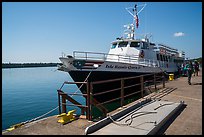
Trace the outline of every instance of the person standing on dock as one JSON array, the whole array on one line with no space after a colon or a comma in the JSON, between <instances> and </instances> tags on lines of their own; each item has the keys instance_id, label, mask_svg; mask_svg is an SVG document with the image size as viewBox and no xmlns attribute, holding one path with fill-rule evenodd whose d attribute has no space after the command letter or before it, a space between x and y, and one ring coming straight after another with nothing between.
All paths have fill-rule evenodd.
<instances>
[{"instance_id":1,"label":"person standing on dock","mask_svg":"<svg viewBox=\"0 0 204 137\"><path fill-rule=\"evenodd\" d=\"M199 66L198 62L195 60L194 65L194 77L195 75L198 76Z\"/></svg>"},{"instance_id":2,"label":"person standing on dock","mask_svg":"<svg viewBox=\"0 0 204 137\"><path fill-rule=\"evenodd\" d=\"M191 85L191 79L193 71L193 65L191 61L189 61L186 66L187 70L188 75L187 73L188 77L188 84Z\"/></svg>"}]
</instances>

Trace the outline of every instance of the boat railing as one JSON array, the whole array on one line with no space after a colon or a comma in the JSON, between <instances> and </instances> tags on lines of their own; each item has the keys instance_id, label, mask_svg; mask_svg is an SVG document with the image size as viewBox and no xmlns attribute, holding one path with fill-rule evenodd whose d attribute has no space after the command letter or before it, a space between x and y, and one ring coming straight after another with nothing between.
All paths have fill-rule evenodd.
<instances>
[{"instance_id":1,"label":"boat railing","mask_svg":"<svg viewBox=\"0 0 204 137\"><path fill-rule=\"evenodd\" d=\"M113 111L108 109L107 104L115 102L116 103L121 107L135 100L130 99L134 96L135 97L145 98L149 98L145 93L147 91L152 92L150 93L155 92L159 89L161 88L165 88L165 82L166 80L163 72L158 72L160 73L147 74L138 76L126 77L96 81L78 82L71 82L65 81L60 88L60 89L57 90L58 94L58 98L59 114L63 113L67 113L67 107L65 106L72 106L78 107L81 109L81 113L82 115L86 115L86 119L91 120L94 118L92 114L93 110L93 106L99 109L102 113L102 115L106 117L108 112ZM72 84L78 84L85 87L84 88L85 92L83 93L71 92L70 88L62 88L66 85L69 86ZM97 99L97 96L103 96L114 92L118 92L119 96L117 97L111 97L99 102ZM119 84L115 87L113 88L108 86L105 90L97 87L101 87L109 83L115 83L117 82ZM78 102L77 100L72 97L74 96L85 97L85 104L83 103ZM157 98L154 94L153 96L150 96L150 98ZM64 92L65 89L69 89L69 92ZM129 81L133 81L131 83L127 82ZM161 95L160 93L159 96Z\"/></svg>"},{"instance_id":2,"label":"boat railing","mask_svg":"<svg viewBox=\"0 0 204 137\"><path fill-rule=\"evenodd\" d=\"M86 60L91 59L104 61L106 59L106 55L108 55L104 53L90 52L76 51L73 52L73 57L79 59L85 59Z\"/></svg>"},{"instance_id":3,"label":"boat railing","mask_svg":"<svg viewBox=\"0 0 204 137\"><path fill-rule=\"evenodd\" d=\"M73 57L77 59L94 60L100 61L104 61L121 62L126 63L137 64L146 66L151 67L159 67L159 62L157 60L153 60L149 59L141 58L138 56L130 56L126 55L112 54L103 53L91 52L75 51L73 53Z\"/></svg>"}]
</instances>

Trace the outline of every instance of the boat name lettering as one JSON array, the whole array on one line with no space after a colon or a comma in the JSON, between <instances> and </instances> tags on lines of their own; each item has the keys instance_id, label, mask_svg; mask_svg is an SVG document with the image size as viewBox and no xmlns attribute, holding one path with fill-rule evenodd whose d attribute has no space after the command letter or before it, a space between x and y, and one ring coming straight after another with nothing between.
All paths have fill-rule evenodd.
<instances>
[{"instance_id":1,"label":"boat name lettering","mask_svg":"<svg viewBox=\"0 0 204 137\"><path fill-rule=\"evenodd\" d=\"M114 66L112 65L106 65L106 68L114 68Z\"/></svg>"},{"instance_id":2,"label":"boat name lettering","mask_svg":"<svg viewBox=\"0 0 204 137\"><path fill-rule=\"evenodd\" d=\"M133 66L129 66L128 69L140 69L140 67L138 65L137 67Z\"/></svg>"},{"instance_id":3,"label":"boat name lettering","mask_svg":"<svg viewBox=\"0 0 204 137\"><path fill-rule=\"evenodd\" d=\"M121 69L140 69L140 67L138 66L128 66L122 65L124 66L117 65L113 66L115 65L106 65L106 68L110 68Z\"/></svg>"}]
</instances>

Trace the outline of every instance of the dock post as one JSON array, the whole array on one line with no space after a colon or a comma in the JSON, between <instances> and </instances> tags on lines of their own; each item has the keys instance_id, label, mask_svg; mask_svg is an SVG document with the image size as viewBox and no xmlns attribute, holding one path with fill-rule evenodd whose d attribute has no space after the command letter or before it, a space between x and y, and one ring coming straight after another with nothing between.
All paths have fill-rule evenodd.
<instances>
[{"instance_id":1,"label":"dock post","mask_svg":"<svg viewBox=\"0 0 204 137\"><path fill-rule=\"evenodd\" d=\"M58 90L58 105L59 109L58 107L59 111L59 114L61 114L61 110L60 101L60 94Z\"/></svg>"},{"instance_id":2,"label":"dock post","mask_svg":"<svg viewBox=\"0 0 204 137\"><path fill-rule=\"evenodd\" d=\"M155 90L155 92L157 88L156 85L156 76L154 72L154 80Z\"/></svg>"},{"instance_id":3,"label":"dock post","mask_svg":"<svg viewBox=\"0 0 204 137\"><path fill-rule=\"evenodd\" d=\"M124 79L121 79L121 108L123 106L124 102Z\"/></svg>"},{"instance_id":4,"label":"dock post","mask_svg":"<svg viewBox=\"0 0 204 137\"><path fill-rule=\"evenodd\" d=\"M86 117L89 121L90 119L90 95L89 82L87 82L86 86L87 84L87 92L86 105L87 106Z\"/></svg>"},{"instance_id":5,"label":"dock post","mask_svg":"<svg viewBox=\"0 0 204 137\"><path fill-rule=\"evenodd\" d=\"M140 77L141 89L141 97L143 97L144 85L144 77L142 76Z\"/></svg>"},{"instance_id":6,"label":"dock post","mask_svg":"<svg viewBox=\"0 0 204 137\"><path fill-rule=\"evenodd\" d=\"M66 113L66 96L65 98L66 94L62 94L62 113Z\"/></svg>"},{"instance_id":7,"label":"dock post","mask_svg":"<svg viewBox=\"0 0 204 137\"><path fill-rule=\"evenodd\" d=\"M162 74L163 86L164 89L165 87L165 77L163 72Z\"/></svg>"},{"instance_id":8,"label":"dock post","mask_svg":"<svg viewBox=\"0 0 204 137\"><path fill-rule=\"evenodd\" d=\"M90 117L89 115L90 118L88 119L92 120L92 107L93 97L92 93L93 89L93 85L90 81L89 85L90 95L89 105L90 103L89 113Z\"/></svg>"}]
</instances>

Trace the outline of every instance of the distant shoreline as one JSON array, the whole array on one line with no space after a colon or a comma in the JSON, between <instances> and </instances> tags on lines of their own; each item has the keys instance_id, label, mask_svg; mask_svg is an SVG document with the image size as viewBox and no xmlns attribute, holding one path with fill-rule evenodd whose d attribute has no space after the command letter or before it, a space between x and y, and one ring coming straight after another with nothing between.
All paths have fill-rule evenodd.
<instances>
[{"instance_id":1,"label":"distant shoreline","mask_svg":"<svg viewBox=\"0 0 204 137\"><path fill-rule=\"evenodd\" d=\"M24 68L39 67L57 67L57 65L61 65L61 63L2 63L2 69L11 68Z\"/></svg>"}]
</instances>

